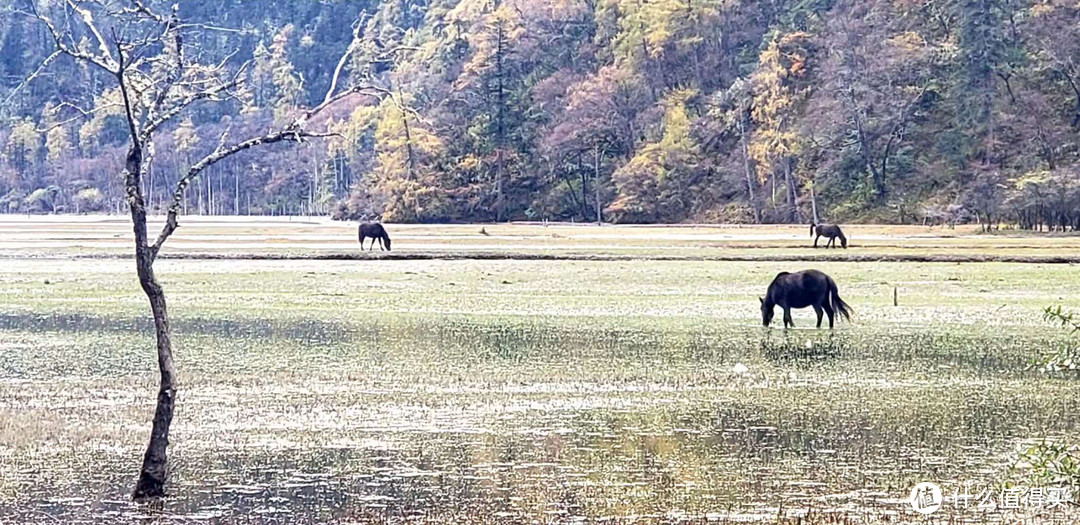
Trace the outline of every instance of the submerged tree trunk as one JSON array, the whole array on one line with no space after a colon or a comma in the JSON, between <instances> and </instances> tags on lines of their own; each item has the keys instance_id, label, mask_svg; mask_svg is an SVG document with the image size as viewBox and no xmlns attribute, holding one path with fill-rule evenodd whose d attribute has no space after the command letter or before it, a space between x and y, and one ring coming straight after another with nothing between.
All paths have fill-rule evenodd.
<instances>
[{"instance_id":1,"label":"submerged tree trunk","mask_svg":"<svg viewBox=\"0 0 1080 525\"><path fill-rule=\"evenodd\" d=\"M153 272L152 263L148 257L147 250L137 250L137 268L141 285L149 300L155 323L160 381L150 439L144 455L140 475L132 497L137 500L162 497L167 476L167 449L169 442L168 437L174 411L176 395L176 373L172 354L170 329L164 293Z\"/></svg>"},{"instance_id":2,"label":"submerged tree trunk","mask_svg":"<svg viewBox=\"0 0 1080 525\"><path fill-rule=\"evenodd\" d=\"M139 500L162 497L167 476L167 457L168 435L174 411L176 392L176 373L173 361L169 323L164 293L153 271L156 249L150 245L147 234L146 211L141 182L143 169L148 163L143 154L144 148L136 139L130 147L125 166L125 183L135 239L135 261L140 284L149 301L154 320L160 381L150 438L144 456L133 498ZM152 144L146 143L146 149L152 151Z\"/></svg>"}]
</instances>

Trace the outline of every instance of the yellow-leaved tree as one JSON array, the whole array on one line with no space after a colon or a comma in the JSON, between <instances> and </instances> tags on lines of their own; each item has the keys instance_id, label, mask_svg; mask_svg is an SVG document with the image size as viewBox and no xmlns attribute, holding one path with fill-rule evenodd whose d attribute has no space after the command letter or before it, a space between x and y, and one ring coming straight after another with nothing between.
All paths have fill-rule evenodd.
<instances>
[{"instance_id":1,"label":"yellow-leaved tree","mask_svg":"<svg viewBox=\"0 0 1080 525\"><path fill-rule=\"evenodd\" d=\"M607 207L606 212L617 222L677 222L685 219L691 213L694 196L694 187L703 181L699 168L701 151L691 132L691 120L686 107L687 101L697 94L694 90L675 90L664 97L662 104L664 109L663 132L659 140L645 144L630 161L615 172L612 177L617 191L615 200Z\"/></svg>"},{"instance_id":2,"label":"yellow-leaved tree","mask_svg":"<svg viewBox=\"0 0 1080 525\"><path fill-rule=\"evenodd\" d=\"M371 186L385 199L384 220L395 222L414 222L444 218L450 203L431 164L443 148L439 137L425 127L407 107L407 101L400 95L388 95L380 103L375 129L376 164L371 174Z\"/></svg>"},{"instance_id":3,"label":"yellow-leaved tree","mask_svg":"<svg viewBox=\"0 0 1080 525\"><path fill-rule=\"evenodd\" d=\"M760 56L757 68L751 78L753 93L752 116L756 124L749 146L749 152L755 163L761 183L768 184L771 192L770 202L776 209L776 197L778 181L786 192L785 208L779 218L797 223L800 219L797 204L797 183L794 171L799 151L799 138L792 125L801 112L810 89L807 81L814 49L810 34L803 32L793 32L774 36Z\"/></svg>"}]
</instances>

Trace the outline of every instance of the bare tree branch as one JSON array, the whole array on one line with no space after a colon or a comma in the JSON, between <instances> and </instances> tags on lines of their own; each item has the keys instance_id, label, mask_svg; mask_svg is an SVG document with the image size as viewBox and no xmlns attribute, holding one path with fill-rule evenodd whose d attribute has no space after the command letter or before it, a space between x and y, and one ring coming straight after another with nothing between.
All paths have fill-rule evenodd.
<instances>
[{"instance_id":1,"label":"bare tree branch","mask_svg":"<svg viewBox=\"0 0 1080 525\"><path fill-rule=\"evenodd\" d=\"M116 73L115 63L110 59L107 60L96 56L80 48L70 46L63 41L64 34L70 38L70 33L62 33L58 31L56 26L50 18L38 12L35 4L33 2L29 4L31 10L29 13L21 11L17 12L38 20L45 26L59 51L78 60L84 61L97 66L111 73Z\"/></svg>"},{"instance_id":2,"label":"bare tree branch","mask_svg":"<svg viewBox=\"0 0 1080 525\"><path fill-rule=\"evenodd\" d=\"M426 125L430 125L426 118L413 108L405 103L400 94L395 95L395 93L388 89L375 86L367 86L364 88L378 93L380 99L386 97L390 98L392 102L399 111L411 114L417 120Z\"/></svg>"},{"instance_id":3,"label":"bare tree branch","mask_svg":"<svg viewBox=\"0 0 1080 525\"><path fill-rule=\"evenodd\" d=\"M7 105L21 90L25 88L42 73L42 71L50 65L54 60L63 55L62 51L57 49L42 61L40 65L25 79L12 90L4 100L2 105Z\"/></svg>"},{"instance_id":4,"label":"bare tree branch","mask_svg":"<svg viewBox=\"0 0 1080 525\"><path fill-rule=\"evenodd\" d=\"M81 7L71 0L67 0L67 5L74 11L79 14L83 22L96 39L101 56L104 62L109 65L118 63L112 58L109 46L95 23L91 12L87 9ZM122 53L122 49L117 50Z\"/></svg>"},{"instance_id":5,"label":"bare tree branch","mask_svg":"<svg viewBox=\"0 0 1080 525\"><path fill-rule=\"evenodd\" d=\"M114 34L114 37L119 54L119 61L117 64L117 70L115 74L120 88L131 139L135 150L141 149L141 136L138 130L138 124L135 119L132 103L125 75L124 55L121 42L118 36Z\"/></svg>"},{"instance_id":6,"label":"bare tree branch","mask_svg":"<svg viewBox=\"0 0 1080 525\"><path fill-rule=\"evenodd\" d=\"M149 9L142 0L131 0L135 7L122 10L124 12L139 14L159 23L165 23L165 17Z\"/></svg>"},{"instance_id":7,"label":"bare tree branch","mask_svg":"<svg viewBox=\"0 0 1080 525\"><path fill-rule=\"evenodd\" d=\"M69 108L73 109L79 113L79 115L56 123L44 128L37 128L35 131L39 133L47 133L57 128L66 126L74 122L91 117L95 114L103 111L122 106L118 103L112 103L99 106L89 110L84 109L68 102L63 102L56 107L56 111L65 108Z\"/></svg>"},{"instance_id":8,"label":"bare tree branch","mask_svg":"<svg viewBox=\"0 0 1080 525\"><path fill-rule=\"evenodd\" d=\"M194 103L201 100L220 100L221 96L242 83L242 75L248 66L246 62L230 81L205 89L187 94L158 115L151 114L148 118L148 122L143 133L143 138L147 137L184 110Z\"/></svg>"},{"instance_id":9,"label":"bare tree branch","mask_svg":"<svg viewBox=\"0 0 1080 525\"><path fill-rule=\"evenodd\" d=\"M149 116L153 118L160 110L170 92L176 83L183 75L184 68L183 43L182 35L175 28L176 23L178 22L177 5L174 6L172 17L165 23L165 27L160 38L168 45L169 35L171 31L173 34L172 44L174 47L174 63L169 67L166 65L168 72L165 81L165 85L159 89L149 113Z\"/></svg>"},{"instance_id":10,"label":"bare tree branch","mask_svg":"<svg viewBox=\"0 0 1080 525\"><path fill-rule=\"evenodd\" d=\"M166 222L155 243L150 247L152 259L155 258L163 245L179 226L178 218L181 210L185 191L190 183L207 168L237 153L262 145L280 142L291 139L299 141L306 137L312 138L334 136L330 133L310 133L291 126L228 146L224 145L228 132L223 133L215 150L190 167L188 171L179 181L173 194L173 200L168 209Z\"/></svg>"},{"instance_id":11,"label":"bare tree branch","mask_svg":"<svg viewBox=\"0 0 1080 525\"><path fill-rule=\"evenodd\" d=\"M368 18L365 10L361 15L359 20L354 24L353 29L352 39L348 47L340 58L335 68L330 85L324 98L323 104L329 103L331 98L336 90L340 75L348 59L359 46L361 38L364 22Z\"/></svg>"}]
</instances>

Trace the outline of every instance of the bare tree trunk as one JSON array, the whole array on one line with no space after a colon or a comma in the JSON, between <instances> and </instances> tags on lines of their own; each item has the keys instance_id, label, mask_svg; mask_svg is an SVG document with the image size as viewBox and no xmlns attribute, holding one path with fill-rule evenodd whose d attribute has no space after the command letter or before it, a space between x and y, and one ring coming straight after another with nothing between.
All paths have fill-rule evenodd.
<instances>
[{"instance_id":1,"label":"bare tree trunk","mask_svg":"<svg viewBox=\"0 0 1080 525\"><path fill-rule=\"evenodd\" d=\"M761 209L754 192L755 181L749 152L746 127L745 123L749 116L749 112L747 112L744 117L738 120L738 126L743 156L743 164L748 196L748 200L751 206L755 223L761 223Z\"/></svg>"},{"instance_id":2,"label":"bare tree trunk","mask_svg":"<svg viewBox=\"0 0 1080 525\"><path fill-rule=\"evenodd\" d=\"M597 226L602 225L602 212L600 198L600 169L602 154L598 146L595 153L594 176L595 208L596 214Z\"/></svg>"},{"instance_id":3,"label":"bare tree trunk","mask_svg":"<svg viewBox=\"0 0 1080 525\"><path fill-rule=\"evenodd\" d=\"M496 146L497 150L496 215L496 221L502 221L505 217L505 178L503 152L505 141L505 119L504 110L505 100L503 70L502 64L504 51L503 47L504 29L501 21L497 29L496 71L497 79L497 139Z\"/></svg>"},{"instance_id":4,"label":"bare tree trunk","mask_svg":"<svg viewBox=\"0 0 1080 525\"><path fill-rule=\"evenodd\" d=\"M174 411L176 394L176 374L172 353L170 331L165 295L153 272L152 263L147 249L140 247L137 251L136 261L140 283L149 300L155 323L160 381L150 439L144 456L139 478L133 496L136 500L162 497L164 493L164 487L167 477L167 449L169 442L168 437ZM143 213L142 228L145 237L145 214Z\"/></svg>"},{"instance_id":5,"label":"bare tree trunk","mask_svg":"<svg viewBox=\"0 0 1080 525\"><path fill-rule=\"evenodd\" d=\"M501 222L504 218L504 183L502 150L500 147L497 153L497 170L495 214L496 222Z\"/></svg>"},{"instance_id":6,"label":"bare tree trunk","mask_svg":"<svg viewBox=\"0 0 1080 525\"><path fill-rule=\"evenodd\" d=\"M411 138L411 132L406 112L404 109L404 99L399 88L398 93L399 105L405 137L406 143L408 174L408 180L413 180L415 175L415 159L413 146Z\"/></svg>"},{"instance_id":7,"label":"bare tree trunk","mask_svg":"<svg viewBox=\"0 0 1080 525\"><path fill-rule=\"evenodd\" d=\"M138 481L133 494L133 499L142 500L164 496L164 486L167 476L167 457L168 435L174 411L176 391L176 373L172 354L170 330L164 293L154 274L153 265L157 250L150 246L147 235L146 210L141 187L141 176L144 166L143 147L136 139L130 147L127 158L125 182L135 238L135 261L140 284L149 301L154 320L160 381L150 439L144 457Z\"/></svg>"},{"instance_id":8,"label":"bare tree trunk","mask_svg":"<svg viewBox=\"0 0 1080 525\"><path fill-rule=\"evenodd\" d=\"M564 173L559 174L566 184L568 189L568 194L573 202L573 206L576 207L584 206L584 204L578 202L577 197L577 192L573 188L571 180L568 174Z\"/></svg>"},{"instance_id":9,"label":"bare tree trunk","mask_svg":"<svg viewBox=\"0 0 1080 525\"><path fill-rule=\"evenodd\" d=\"M797 197L797 193L794 179L792 175L791 157L786 157L784 168L785 182L787 187L788 199L788 217L790 222L798 222L798 213L796 201Z\"/></svg>"},{"instance_id":10,"label":"bare tree trunk","mask_svg":"<svg viewBox=\"0 0 1080 525\"><path fill-rule=\"evenodd\" d=\"M777 191L776 182L777 176L775 168L772 171L769 183L770 183L770 206L774 214L776 211L776 195Z\"/></svg>"},{"instance_id":11,"label":"bare tree trunk","mask_svg":"<svg viewBox=\"0 0 1080 525\"><path fill-rule=\"evenodd\" d=\"M154 178L154 169L152 165L148 167L149 177L148 184L149 190L147 194L147 208L152 211L153 209Z\"/></svg>"},{"instance_id":12,"label":"bare tree trunk","mask_svg":"<svg viewBox=\"0 0 1080 525\"><path fill-rule=\"evenodd\" d=\"M813 220L813 224L820 224L820 220L817 209L816 202L816 197L814 187L812 183L810 186L810 192L812 208Z\"/></svg>"},{"instance_id":13,"label":"bare tree trunk","mask_svg":"<svg viewBox=\"0 0 1080 525\"><path fill-rule=\"evenodd\" d=\"M589 220L588 203L587 175L583 168L585 168L579 164L578 172L579 170L581 181L582 205L581 209L583 222L587 222Z\"/></svg>"},{"instance_id":14,"label":"bare tree trunk","mask_svg":"<svg viewBox=\"0 0 1080 525\"><path fill-rule=\"evenodd\" d=\"M876 166L876 161L872 152L870 141L862 124L861 111L856 100L853 89L849 88L852 110L852 118L856 126L857 138L859 142L861 155L866 169L870 174L875 193L874 198L881 199L886 191L884 177L884 172L879 172Z\"/></svg>"}]
</instances>

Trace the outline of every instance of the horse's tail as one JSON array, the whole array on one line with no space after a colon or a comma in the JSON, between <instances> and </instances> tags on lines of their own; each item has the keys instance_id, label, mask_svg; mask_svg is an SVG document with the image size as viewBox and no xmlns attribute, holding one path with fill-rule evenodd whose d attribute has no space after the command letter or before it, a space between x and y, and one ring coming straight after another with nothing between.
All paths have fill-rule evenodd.
<instances>
[{"instance_id":1,"label":"horse's tail","mask_svg":"<svg viewBox=\"0 0 1080 525\"><path fill-rule=\"evenodd\" d=\"M363 231L364 231L363 224L361 224L358 228L358 241L362 243L365 237Z\"/></svg>"},{"instance_id":2,"label":"horse's tail","mask_svg":"<svg viewBox=\"0 0 1080 525\"><path fill-rule=\"evenodd\" d=\"M843 316L846 320L850 321L851 307L841 299L838 293L838 288L834 280L830 277L828 281L829 291L831 303L833 310Z\"/></svg>"},{"instance_id":3,"label":"horse's tail","mask_svg":"<svg viewBox=\"0 0 1080 525\"><path fill-rule=\"evenodd\" d=\"M815 232L816 227L816 223L812 222L810 225L810 237L813 237Z\"/></svg>"}]
</instances>

